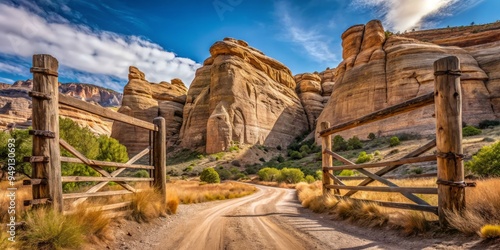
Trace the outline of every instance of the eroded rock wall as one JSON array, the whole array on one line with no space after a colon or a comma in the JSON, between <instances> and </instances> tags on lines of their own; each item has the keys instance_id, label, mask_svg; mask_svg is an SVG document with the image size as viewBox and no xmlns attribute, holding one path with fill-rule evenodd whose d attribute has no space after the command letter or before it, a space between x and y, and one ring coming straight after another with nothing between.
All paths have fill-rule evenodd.
<instances>
[{"instance_id":1,"label":"eroded rock wall","mask_svg":"<svg viewBox=\"0 0 500 250\"><path fill-rule=\"evenodd\" d=\"M320 131L319 122L328 121L333 125L352 120L373 112L405 101L412 98L432 92L434 88L433 64L436 60L451 55L459 56L462 71L461 82L463 98L463 120L469 124L477 124L482 120L499 118L496 110L495 95L491 90L497 86L496 75L498 64L498 46L491 45L474 47L466 49L454 46L442 46L417 40L411 38L398 36L385 37L384 30L380 22L375 20L363 25L357 25L350 28L342 35L343 43L343 60L336 69L332 95L318 119L317 131ZM364 139L371 132L382 134L408 133L431 134L435 133L434 105L340 133L347 137L354 135Z\"/></svg>"},{"instance_id":2,"label":"eroded rock wall","mask_svg":"<svg viewBox=\"0 0 500 250\"><path fill-rule=\"evenodd\" d=\"M295 91L296 83L289 69L279 62L266 56L261 52L251 47L244 41L227 38L222 41L216 42L210 49L211 57L206 60L203 67L198 70L187 96L187 100L184 110L184 122L181 132L181 146L188 148L195 148L208 153L213 153L227 150L232 142L248 144L259 144L274 147L279 145L284 146L288 145L295 137L308 129L307 117Z\"/></svg>"}]
</instances>

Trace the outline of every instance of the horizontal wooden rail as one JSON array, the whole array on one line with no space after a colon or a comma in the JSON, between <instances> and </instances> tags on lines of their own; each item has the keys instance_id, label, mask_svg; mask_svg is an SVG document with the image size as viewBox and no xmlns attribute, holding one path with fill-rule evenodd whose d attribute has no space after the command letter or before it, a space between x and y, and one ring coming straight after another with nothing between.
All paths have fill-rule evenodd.
<instances>
[{"instance_id":1,"label":"horizontal wooden rail","mask_svg":"<svg viewBox=\"0 0 500 250\"><path fill-rule=\"evenodd\" d=\"M344 165L332 167L325 167L322 169L331 170L335 170L333 171L348 169L353 169L372 168L388 166L392 166L405 164L414 163L433 161L437 160L435 155L428 155L430 156L425 156L409 158L405 158L393 161L384 162L372 163L353 165Z\"/></svg>"},{"instance_id":2,"label":"horizontal wooden rail","mask_svg":"<svg viewBox=\"0 0 500 250\"><path fill-rule=\"evenodd\" d=\"M92 165L97 165L103 167L114 167L121 168L142 169L154 169L154 167L153 166L145 165L138 165L134 164L134 165L123 163L108 162L104 161L90 160L94 164ZM61 156L61 162L76 163L78 163L87 164L80 159L71 157L65 157Z\"/></svg>"},{"instance_id":3,"label":"horizontal wooden rail","mask_svg":"<svg viewBox=\"0 0 500 250\"><path fill-rule=\"evenodd\" d=\"M63 199L72 199L86 197L92 197L109 196L118 195L131 194L134 192L127 190L120 190L116 191L108 191L92 193L71 193L63 194Z\"/></svg>"},{"instance_id":4,"label":"horizontal wooden rail","mask_svg":"<svg viewBox=\"0 0 500 250\"><path fill-rule=\"evenodd\" d=\"M327 188L336 189L354 190L361 191L383 192L400 192L398 193L405 192L423 194L437 194L437 188L417 187L390 187L368 186L354 186L334 185L326 185Z\"/></svg>"},{"instance_id":5,"label":"horizontal wooden rail","mask_svg":"<svg viewBox=\"0 0 500 250\"><path fill-rule=\"evenodd\" d=\"M59 103L75 108L106 118L116 121L122 122L127 124L139 127L153 131L158 131L154 124L144 121L113 111L109 109L98 106L76 99L76 98L59 93Z\"/></svg>"},{"instance_id":6,"label":"horizontal wooden rail","mask_svg":"<svg viewBox=\"0 0 500 250\"><path fill-rule=\"evenodd\" d=\"M426 106L434 103L434 92L433 92L417 97L396 105L374 112L357 119L334 126L321 131L319 133L322 137L346 130L359 126L380 120L400 114L414 110L418 108Z\"/></svg>"},{"instance_id":7,"label":"horizontal wooden rail","mask_svg":"<svg viewBox=\"0 0 500 250\"><path fill-rule=\"evenodd\" d=\"M389 176L384 176L385 179L406 179L423 178L436 177L438 173L434 172L433 173L417 174L406 175L398 176L393 175ZM337 176L338 179L343 180L364 180L368 177L361 174L360 176Z\"/></svg>"},{"instance_id":8,"label":"horizontal wooden rail","mask_svg":"<svg viewBox=\"0 0 500 250\"><path fill-rule=\"evenodd\" d=\"M155 178L150 178L130 177L103 177L83 176L62 176L62 182L101 182L105 181L107 182L111 181L120 182L118 181L125 182L147 182L155 180L153 179Z\"/></svg>"},{"instance_id":9,"label":"horizontal wooden rail","mask_svg":"<svg viewBox=\"0 0 500 250\"><path fill-rule=\"evenodd\" d=\"M436 214L438 213L438 207L436 206L419 205L415 204L401 203L392 202L378 201L359 199L353 198L337 195L334 196L340 199L348 199L356 201L370 203L374 203L380 206L395 208L404 209L414 210L426 212L430 212Z\"/></svg>"},{"instance_id":10,"label":"horizontal wooden rail","mask_svg":"<svg viewBox=\"0 0 500 250\"><path fill-rule=\"evenodd\" d=\"M86 210L87 212L100 211L104 211L122 208L129 207L131 204L131 202L120 202L122 203L117 203L113 204L100 206L87 208ZM74 210L70 210L68 211L64 211L63 214L66 215L74 214L78 211Z\"/></svg>"}]
</instances>

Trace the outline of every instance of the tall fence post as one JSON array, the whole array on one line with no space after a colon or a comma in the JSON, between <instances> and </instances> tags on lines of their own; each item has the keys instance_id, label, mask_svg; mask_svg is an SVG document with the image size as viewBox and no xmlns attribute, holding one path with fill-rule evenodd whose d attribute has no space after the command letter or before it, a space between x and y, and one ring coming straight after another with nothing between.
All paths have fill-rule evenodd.
<instances>
[{"instance_id":1,"label":"tall fence post","mask_svg":"<svg viewBox=\"0 0 500 250\"><path fill-rule=\"evenodd\" d=\"M331 150L332 148L332 144L331 135L326 135L328 136L323 136L321 137L322 141L322 168L323 176L322 174L323 184L323 195L324 195L328 194L328 190L325 185L332 185L333 181L328 174L328 172L333 172L333 171L325 169L325 167L331 167L333 162L332 157L329 153L328 155L325 150ZM322 122L321 125L321 129L322 131L330 127L330 123L328 122Z\"/></svg>"},{"instance_id":2,"label":"tall fence post","mask_svg":"<svg viewBox=\"0 0 500 250\"><path fill-rule=\"evenodd\" d=\"M32 179L37 180L32 187L33 200L30 203L34 205L47 203L51 205L55 211L62 212L63 208L60 155L59 138L58 80L58 61L53 57L49 55L33 55L33 67L30 69L33 74L33 88L29 95L32 96L32 129L29 134L33 135L32 164Z\"/></svg>"},{"instance_id":3,"label":"tall fence post","mask_svg":"<svg viewBox=\"0 0 500 250\"><path fill-rule=\"evenodd\" d=\"M462 160L463 155L462 142L462 98L460 82L460 60L455 56L445 57L434 62L435 88L436 139L437 155L438 212L441 226L446 226L448 223L445 211L452 211L461 212L465 207L465 197L464 168Z\"/></svg>"},{"instance_id":4,"label":"tall fence post","mask_svg":"<svg viewBox=\"0 0 500 250\"><path fill-rule=\"evenodd\" d=\"M162 202L165 206L167 202L166 193L166 147L166 123L164 117L158 117L153 120L153 122L156 126L158 130L154 132L153 156L154 172L154 178L153 185L157 192L159 192L162 196Z\"/></svg>"}]
</instances>

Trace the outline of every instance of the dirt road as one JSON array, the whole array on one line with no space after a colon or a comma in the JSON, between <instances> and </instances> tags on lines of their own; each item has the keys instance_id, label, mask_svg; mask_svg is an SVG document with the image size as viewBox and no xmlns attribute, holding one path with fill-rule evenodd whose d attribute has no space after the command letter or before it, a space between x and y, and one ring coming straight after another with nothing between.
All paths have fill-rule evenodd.
<instances>
[{"instance_id":1,"label":"dirt road","mask_svg":"<svg viewBox=\"0 0 500 250\"><path fill-rule=\"evenodd\" d=\"M259 191L252 195L236 199L191 205L183 205L179 210L179 214L164 219L152 225L138 225L128 229L132 236L124 231L123 235L118 237L120 245L108 247L112 249L177 249L181 250L186 249L194 250L203 249L213 250L222 249L241 249L245 250L282 249L292 250L299 249L495 249L494 247L482 245L478 240L465 239L453 237L437 238L417 236L413 237L402 236L395 230L363 228L341 221L332 221L327 214L315 214L301 207L296 197L295 190L258 186Z\"/></svg>"}]
</instances>

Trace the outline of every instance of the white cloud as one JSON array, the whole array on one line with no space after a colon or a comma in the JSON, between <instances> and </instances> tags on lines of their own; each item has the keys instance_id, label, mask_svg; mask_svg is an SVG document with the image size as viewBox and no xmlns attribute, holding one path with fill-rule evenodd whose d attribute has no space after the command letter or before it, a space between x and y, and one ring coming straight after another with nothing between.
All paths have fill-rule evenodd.
<instances>
[{"instance_id":1,"label":"white cloud","mask_svg":"<svg viewBox=\"0 0 500 250\"><path fill-rule=\"evenodd\" d=\"M4 72L14 74L20 75L24 75L27 73L29 73L29 69L26 69L25 67L18 65L14 65L2 62L0 62L0 72Z\"/></svg>"},{"instance_id":2,"label":"white cloud","mask_svg":"<svg viewBox=\"0 0 500 250\"><path fill-rule=\"evenodd\" d=\"M337 59L336 55L330 50L329 45L326 41L328 40L325 36L321 34L319 30L313 27L309 27L306 29L300 27L297 21L298 17L292 17L290 11L289 7L285 1L281 1L276 3L276 14L277 14L282 27L286 30L288 38L293 42L298 44L305 49L306 52L317 61L326 62L331 62Z\"/></svg>"},{"instance_id":3,"label":"white cloud","mask_svg":"<svg viewBox=\"0 0 500 250\"><path fill-rule=\"evenodd\" d=\"M127 79L129 65L135 65L145 73L148 80L155 82L168 81L173 78L181 78L188 86L194 77L195 71L201 65L190 59L178 57L172 52L166 51L159 45L136 36L126 36L106 31L96 31L84 25L75 25L68 22L59 22L52 20L47 20L38 13L32 12L22 7L16 7L0 3L0 32L5 36L0 41L0 53L28 58L35 54L50 54L57 58L60 64L67 67L83 73L75 75L82 81L85 76L97 78L105 81L107 77L123 79Z\"/></svg>"},{"instance_id":4,"label":"white cloud","mask_svg":"<svg viewBox=\"0 0 500 250\"><path fill-rule=\"evenodd\" d=\"M483 0L468 0L459 2L459 0L355 0L353 3L354 6L365 7L377 7L379 12L377 14L383 17L384 26L390 30L402 32L414 28L419 28L423 26L425 18L434 15L446 15L448 11L456 8L449 8L458 4L466 8L476 4Z\"/></svg>"},{"instance_id":5,"label":"white cloud","mask_svg":"<svg viewBox=\"0 0 500 250\"><path fill-rule=\"evenodd\" d=\"M14 83L14 80L13 80L9 78L0 77L0 82L5 83L11 84Z\"/></svg>"}]
</instances>

